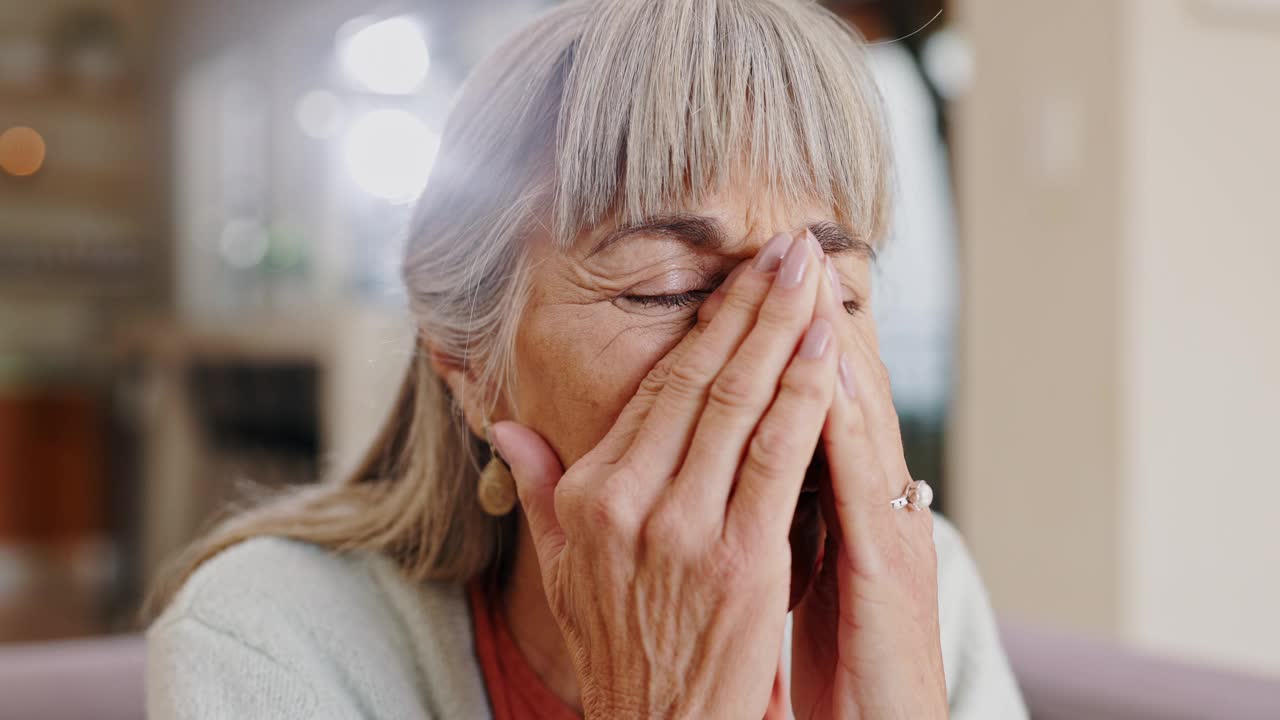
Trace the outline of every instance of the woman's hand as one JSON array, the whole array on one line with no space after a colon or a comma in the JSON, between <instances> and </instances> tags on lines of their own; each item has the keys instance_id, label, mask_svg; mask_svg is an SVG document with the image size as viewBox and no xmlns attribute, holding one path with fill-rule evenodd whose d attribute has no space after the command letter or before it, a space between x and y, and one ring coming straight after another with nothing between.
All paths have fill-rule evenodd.
<instances>
[{"instance_id":1,"label":"woman's hand","mask_svg":"<svg viewBox=\"0 0 1280 720\"><path fill-rule=\"evenodd\" d=\"M931 513L891 508L889 501L902 493L909 480L887 374L876 350L874 329L845 318L832 324L837 328L840 381L823 434L831 480L824 492L823 507L828 533L821 569L810 592L796 609L793 632L792 703L797 718L881 719L896 718L922 720L948 717L948 708L938 626L937 569ZM836 276L831 272L819 299L819 313L841 314Z\"/></svg>"},{"instance_id":2,"label":"woman's hand","mask_svg":"<svg viewBox=\"0 0 1280 720\"><path fill-rule=\"evenodd\" d=\"M765 715L775 683L788 606L791 557L788 533L807 466L816 448L836 390L837 366L830 320L813 316L823 266L816 243L780 234L705 303L697 326L649 375L601 442L562 474L556 454L535 432L509 421L494 425L495 443L512 468L538 556L546 595L573 658L587 718L682 717L760 718Z\"/></svg>"}]
</instances>

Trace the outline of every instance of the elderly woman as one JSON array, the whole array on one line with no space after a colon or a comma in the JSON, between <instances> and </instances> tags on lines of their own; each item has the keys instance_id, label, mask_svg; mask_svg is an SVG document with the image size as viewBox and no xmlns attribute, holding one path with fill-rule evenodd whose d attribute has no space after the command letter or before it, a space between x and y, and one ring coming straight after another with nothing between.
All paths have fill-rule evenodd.
<instances>
[{"instance_id":1,"label":"elderly woman","mask_svg":"<svg viewBox=\"0 0 1280 720\"><path fill-rule=\"evenodd\" d=\"M188 553L178 590L150 631L149 708L156 718L783 718L1017 718L1026 715L1000 646L982 585L953 528L927 510L932 493L908 474L868 300L869 266L889 215L890 166L878 97L856 34L820 7L791 0L587 0L559 5L509 41L471 77L445 129L441 153L412 225L403 273L420 333L415 358L385 429L358 471L235 517Z\"/></svg>"}]
</instances>

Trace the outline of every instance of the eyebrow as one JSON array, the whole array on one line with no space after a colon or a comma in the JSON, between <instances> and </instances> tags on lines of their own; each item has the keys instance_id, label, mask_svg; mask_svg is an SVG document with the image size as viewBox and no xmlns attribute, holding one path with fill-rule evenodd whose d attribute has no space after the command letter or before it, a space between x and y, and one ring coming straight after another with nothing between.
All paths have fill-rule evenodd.
<instances>
[{"instance_id":1,"label":"eyebrow","mask_svg":"<svg viewBox=\"0 0 1280 720\"><path fill-rule=\"evenodd\" d=\"M876 260L876 253L874 247L863 239L856 237L843 226L837 223L825 221L810 224L808 228L813 234L826 253L833 254L852 252L865 259L872 261Z\"/></svg>"},{"instance_id":2,"label":"eyebrow","mask_svg":"<svg viewBox=\"0 0 1280 720\"><path fill-rule=\"evenodd\" d=\"M713 218L694 214L676 213L654 217L633 225L618 228L611 231L594 246L588 255L590 257L621 241L637 235L654 235L677 240L696 248L705 249L713 249L723 246L727 240L721 224Z\"/></svg>"},{"instance_id":3,"label":"eyebrow","mask_svg":"<svg viewBox=\"0 0 1280 720\"><path fill-rule=\"evenodd\" d=\"M657 216L632 225L614 229L594 245L588 255L592 256L626 239L640 235L660 236L676 240L698 249L716 249L727 244L727 237L720 223L713 218L695 214L675 213ZM809 223L808 227L827 254L853 252L863 258L874 260L876 256L874 248L864 240L857 238L840 224L828 221Z\"/></svg>"}]
</instances>

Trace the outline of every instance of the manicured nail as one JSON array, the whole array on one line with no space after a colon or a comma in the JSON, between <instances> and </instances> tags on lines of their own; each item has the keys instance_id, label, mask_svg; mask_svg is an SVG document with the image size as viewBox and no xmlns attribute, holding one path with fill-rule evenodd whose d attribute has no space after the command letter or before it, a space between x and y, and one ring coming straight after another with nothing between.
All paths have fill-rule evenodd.
<instances>
[{"instance_id":1,"label":"manicured nail","mask_svg":"<svg viewBox=\"0 0 1280 720\"><path fill-rule=\"evenodd\" d=\"M784 257L793 243L793 237L787 233L778 233L759 251L754 264L755 269L764 272L771 272L778 269Z\"/></svg>"},{"instance_id":2,"label":"manicured nail","mask_svg":"<svg viewBox=\"0 0 1280 720\"><path fill-rule=\"evenodd\" d=\"M817 318L811 325L803 338L799 352L800 357L806 359L817 359L824 355L832 337L832 328L830 322L824 318Z\"/></svg>"},{"instance_id":3,"label":"manicured nail","mask_svg":"<svg viewBox=\"0 0 1280 720\"><path fill-rule=\"evenodd\" d=\"M838 372L841 384L846 394L850 400L856 400L856 395L855 384L851 364L847 353L842 353L838 365Z\"/></svg>"},{"instance_id":4,"label":"manicured nail","mask_svg":"<svg viewBox=\"0 0 1280 720\"><path fill-rule=\"evenodd\" d=\"M793 288L799 286L804 278L808 262L811 256L810 246L804 242L796 242L788 249L779 270L776 282L781 288Z\"/></svg>"},{"instance_id":5,"label":"manicured nail","mask_svg":"<svg viewBox=\"0 0 1280 720\"><path fill-rule=\"evenodd\" d=\"M833 264L829 256L824 256L824 263L834 304L837 310L844 310L842 298L842 288Z\"/></svg>"},{"instance_id":6,"label":"manicured nail","mask_svg":"<svg viewBox=\"0 0 1280 720\"><path fill-rule=\"evenodd\" d=\"M805 235L809 242L810 242L816 257L821 258L825 257L825 252L820 243L813 234L812 231L806 228Z\"/></svg>"}]
</instances>

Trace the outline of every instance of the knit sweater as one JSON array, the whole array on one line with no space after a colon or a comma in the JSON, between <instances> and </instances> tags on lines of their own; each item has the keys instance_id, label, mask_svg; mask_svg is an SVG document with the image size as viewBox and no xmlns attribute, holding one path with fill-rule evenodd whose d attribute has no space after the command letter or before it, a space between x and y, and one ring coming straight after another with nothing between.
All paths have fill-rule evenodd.
<instances>
[{"instance_id":1,"label":"knit sweater","mask_svg":"<svg viewBox=\"0 0 1280 720\"><path fill-rule=\"evenodd\" d=\"M152 720L233 718L237 720L444 719L488 720L490 713L483 678L474 653L471 619L462 585L411 581L387 557L373 553L338 554L302 542L266 537L243 542L210 559L190 579L148 633L147 692L148 715ZM952 720L1017 720L1027 715L999 640L986 593L973 563L954 528L939 516L934 531L938 554L941 639Z\"/></svg>"}]
</instances>

